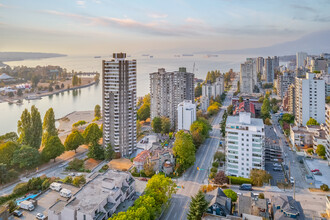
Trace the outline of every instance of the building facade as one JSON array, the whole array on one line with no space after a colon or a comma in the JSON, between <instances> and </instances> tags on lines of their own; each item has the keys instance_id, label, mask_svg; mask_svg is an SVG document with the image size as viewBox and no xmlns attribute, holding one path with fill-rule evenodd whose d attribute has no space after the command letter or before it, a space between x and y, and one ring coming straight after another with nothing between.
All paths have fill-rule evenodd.
<instances>
[{"instance_id":1,"label":"building facade","mask_svg":"<svg viewBox=\"0 0 330 220\"><path fill-rule=\"evenodd\" d=\"M296 66L297 68L304 67L305 67L305 62L307 58L307 53L303 52L297 52L296 55Z\"/></svg>"},{"instance_id":2,"label":"building facade","mask_svg":"<svg viewBox=\"0 0 330 220\"><path fill-rule=\"evenodd\" d=\"M159 72L150 73L150 89L151 105L150 110L151 116L151 120L156 117L164 116L169 118L171 122L173 129L176 125L177 119L177 110L178 104L186 100L190 100L194 103L194 74L186 72L186 68L179 68L179 71L170 72L166 72L164 68L162 68L157 70Z\"/></svg>"},{"instance_id":3,"label":"building facade","mask_svg":"<svg viewBox=\"0 0 330 220\"><path fill-rule=\"evenodd\" d=\"M202 96L204 97L208 97L208 99L214 98L221 95L224 91L224 78L221 74L221 76L215 79L217 80L213 83L212 83L209 81L202 85Z\"/></svg>"},{"instance_id":4,"label":"building facade","mask_svg":"<svg viewBox=\"0 0 330 220\"><path fill-rule=\"evenodd\" d=\"M292 85L290 84L294 83L294 79L295 79L292 73L287 72L283 72L283 75L278 75L277 80L277 92L278 96L280 96L282 100L284 96L288 89L289 85Z\"/></svg>"},{"instance_id":5,"label":"building facade","mask_svg":"<svg viewBox=\"0 0 330 220\"><path fill-rule=\"evenodd\" d=\"M178 121L177 126L178 124L178 130L190 130L190 127L192 123L196 120L196 105L194 102L193 104L191 100L186 100L178 104Z\"/></svg>"},{"instance_id":6,"label":"building facade","mask_svg":"<svg viewBox=\"0 0 330 220\"><path fill-rule=\"evenodd\" d=\"M258 57L256 60L256 72L259 73L263 74L264 60L264 58L262 57Z\"/></svg>"},{"instance_id":7,"label":"building facade","mask_svg":"<svg viewBox=\"0 0 330 220\"><path fill-rule=\"evenodd\" d=\"M123 156L128 156L136 150L136 74L136 60L126 60L126 53L113 53L113 60L107 61L103 60L103 141L104 145L111 144L115 152L119 152Z\"/></svg>"},{"instance_id":8,"label":"building facade","mask_svg":"<svg viewBox=\"0 0 330 220\"><path fill-rule=\"evenodd\" d=\"M325 123L325 83L323 79L316 78L316 75L313 73L306 73L306 78L296 78L295 83L295 121L297 125L306 125L307 121L311 118L313 118L318 121L318 123Z\"/></svg>"},{"instance_id":9,"label":"building facade","mask_svg":"<svg viewBox=\"0 0 330 220\"><path fill-rule=\"evenodd\" d=\"M274 77L274 70L273 59L269 57L265 59L264 66L264 77L267 83L273 83Z\"/></svg>"},{"instance_id":10,"label":"building facade","mask_svg":"<svg viewBox=\"0 0 330 220\"><path fill-rule=\"evenodd\" d=\"M239 116L228 116L226 124L226 158L227 164L226 171L226 175L230 175L243 177L248 178L252 169L265 169L265 164L264 139L265 135L264 126L262 119L251 118L251 114L246 112L240 112Z\"/></svg>"},{"instance_id":11,"label":"building facade","mask_svg":"<svg viewBox=\"0 0 330 220\"><path fill-rule=\"evenodd\" d=\"M330 106L328 103L326 106L326 124L325 122L326 128L326 134L327 144L325 145L326 151L326 156L328 160L328 164L330 164Z\"/></svg>"},{"instance_id":12,"label":"building facade","mask_svg":"<svg viewBox=\"0 0 330 220\"><path fill-rule=\"evenodd\" d=\"M257 76L256 63L255 59L253 59L249 58L245 63L241 64L240 69L240 92L249 94L253 93L254 86L256 85L257 81Z\"/></svg>"}]
</instances>

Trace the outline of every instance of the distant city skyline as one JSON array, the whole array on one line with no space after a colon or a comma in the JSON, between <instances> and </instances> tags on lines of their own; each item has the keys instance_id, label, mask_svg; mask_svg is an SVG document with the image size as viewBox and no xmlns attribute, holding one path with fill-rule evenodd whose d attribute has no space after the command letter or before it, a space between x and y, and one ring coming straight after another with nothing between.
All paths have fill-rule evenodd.
<instances>
[{"instance_id":1,"label":"distant city skyline","mask_svg":"<svg viewBox=\"0 0 330 220\"><path fill-rule=\"evenodd\" d=\"M294 0L290 1L243 1L239 0L199 1L180 0L160 1L128 1L94 0L67 1L63 0L53 1L38 0L30 1L8 0L0 0L0 51L26 51L51 52L71 54L102 54L108 51L126 51L130 53L149 51L172 51L193 52L211 50L228 50L269 46L276 44L298 39L305 35L320 31L329 30L330 18L328 14L330 6L330 1L320 0L311 2Z\"/></svg>"}]
</instances>

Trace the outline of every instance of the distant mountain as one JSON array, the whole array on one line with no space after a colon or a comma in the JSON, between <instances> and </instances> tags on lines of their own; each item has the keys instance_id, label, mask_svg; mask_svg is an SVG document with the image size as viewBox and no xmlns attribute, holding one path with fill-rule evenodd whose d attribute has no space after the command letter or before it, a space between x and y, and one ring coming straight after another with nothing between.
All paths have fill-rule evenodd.
<instances>
[{"instance_id":1,"label":"distant mountain","mask_svg":"<svg viewBox=\"0 0 330 220\"><path fill-rule=\"evenodd\" d=\"M309 54L319 54L323 52L330 52L330 30L326 30L312 33L304 36L299 39L278 44L266 47L256 48L250 48L234 50L225 50L214 52L208 52L214 54L259 54L260 56L277 55L290 55L295 54L299 51L307 52Z\"/></svg>"},{"instance_id":2,"label":"distant mountain","mask_svg":"<svg viewBox=\"0 0 330 220\"><path fill-rule=\"evenodd\" d=\"M48 53L30 52L0 52L0 62L13 61L17 61L31 59L41 59L46 58L61 57L66 56L68 55L62 54L52 53Z\"/></svg>"}]
</instances>

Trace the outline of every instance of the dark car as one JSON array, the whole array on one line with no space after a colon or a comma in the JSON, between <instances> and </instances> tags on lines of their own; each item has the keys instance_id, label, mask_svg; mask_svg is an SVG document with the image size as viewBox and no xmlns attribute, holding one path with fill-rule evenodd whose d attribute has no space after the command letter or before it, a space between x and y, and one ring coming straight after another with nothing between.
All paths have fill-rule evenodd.
<instances>
[{"instance_id":1,"label":"dark car","mask_svg":"<svg viewBox=\"0 0 330 220\"><path fill-rule=\"evenodd\" d=\"M274 166L273 171L281 171L283 170L279 167L275 167Z\"/></svg>"},{"instance_id":2,"label":"dark car","mask_svg":"<svg viewBox=\"0 0 330 220\"><path fill-rule=\"evenodd\" d=\"M21 217L23 215L21 211L17 210L15 210L14 212L13 210L13 215L19 217Z\"/></svg>"},{"instance_id":3,"label":"dark car","mask_svg":"<svg viewBox=\"0 0 330 220\"><path fill-rule=\"evenodd\" d=\"M241 190L253 191L252 190L252 185L250 184L243 184L238 188Z\"/></svg>"}]
</instances>

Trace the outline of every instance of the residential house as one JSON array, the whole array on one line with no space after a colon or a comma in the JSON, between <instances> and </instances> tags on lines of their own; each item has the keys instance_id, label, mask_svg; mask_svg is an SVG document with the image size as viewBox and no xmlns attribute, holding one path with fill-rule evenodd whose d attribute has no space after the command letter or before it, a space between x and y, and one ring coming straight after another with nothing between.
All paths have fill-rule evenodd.
<instances>
[{"instance_id":1,"label":"residential house","mask_svg":"<svg viewBox=\"0 0 330 220\"><path fill-rule=\"evenodd\" d=\"M300 203L293 199L293 197L284 195L277 195L272 197L271 202L272 200L273 218L275 220L284 220L295 219L300 220L305 219L305 218L302 207L301 207Z\"/></svg>"},{"instance_id":2,"label":"residential house","mask_svg":"<svg viewBox=\"0 0 330 220\"><path fill-rule=\"evenodd\" d=\"M145 150L143 151L136 156L133 161L133 165L136 169L137 172L139 172L144 169L144 164L147 162L150 155L150 151L149 150Z\"/></svg>"},{"instance_id":3,"label":"residential house","mask_svg":"<svg viewBox=\"0 0 330 220\"><path fill-rule=\"evenodd\" d=\"M231 199L227 197L220 187L217 188L217 189L211 192L206 194L205 197L208 202L210 202L211 206L208 208L207 213L218 216L221 216L226 217L226 216L231 214L232 205L231 203Z\"/></svg>"},{"instance_id":4,"label":"residential house","mask_svg":"<svg viewBox=\"0 0 330 220\"><path fill-rule=\"evenodd\" d=\"M262 218L263 219L269 219L270 215L268 205L268 199L261 199L251 193L251 196L248 196L240 195L238 199L238 216L244 217L242 216L245 214L246 214L254 216L258 216Z\"/></svg>"}]
</instances>

